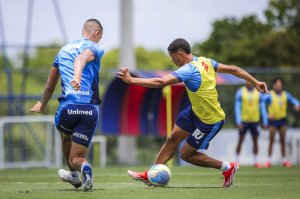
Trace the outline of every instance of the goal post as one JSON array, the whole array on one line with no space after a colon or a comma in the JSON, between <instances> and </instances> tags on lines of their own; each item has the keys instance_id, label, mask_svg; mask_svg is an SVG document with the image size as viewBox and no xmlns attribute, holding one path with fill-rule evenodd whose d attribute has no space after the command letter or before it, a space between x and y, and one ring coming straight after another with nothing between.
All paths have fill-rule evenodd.
<instances>
[{"instance_id":1,"label":"goal post","mask_svg":"<svg viewBox=\"0 0 300 199\"><path fill-rule=\"evenodd\" d=\"M37 116L12 116L0 118L0 169L9 168L22 168L39 167L58 168L62 166L61 138L55 127L54 120L54 116L50 115L41 115Z\"/></svg>"}]
</instances>

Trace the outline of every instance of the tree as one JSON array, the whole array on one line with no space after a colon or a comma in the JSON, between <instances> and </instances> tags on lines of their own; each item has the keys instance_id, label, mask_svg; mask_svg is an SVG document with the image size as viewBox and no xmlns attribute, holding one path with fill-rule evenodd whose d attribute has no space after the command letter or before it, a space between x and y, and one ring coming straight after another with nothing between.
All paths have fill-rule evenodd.
<instances>
[{"instance_id":1,"label":"tree","mask_svg":"<svg viewBox=\"0 0 300 199\"><path fill-rule=\"evenodd\" d=\"M199 43L193 46L193 50L196 55L201 55L206 56L217 59L221 62L228 63L233 63L239 65L259 65L260 61L257 57L257 48L262 40L265 34L269 32L270 28L269 26L265 25L261 22L254 16L248 16L240 20L233 18L227 18L214 22L213 27L213 31L210 36L208 40L204 41L203 43Z\"/></svg>"},{"instance_id":2,"label":"tree","mask_svg":"<svg viewBox=\"0 0 300 199\"><path fill-rule=\"evenodd\" d=\"M197 54L214 58L221 62L247 66L300 66L300 45L298 45L300 41L300 0L271 0L268 8L265 12L267 22L261 22L254 16L246 16L239 20L235 18L227 18L216 21L213 25L213 31L210 36L206 41L194 45L193 50Z\"/></svg>"},{"instance_id":3,"label":"tree","mask_svg":"<svg viewBox=\"0 0 300 199\"><path fill-rule=\"evenodd\" d=\"M163 70L172 68L173 65L170 58L162 51L158 50L148 50L142 47L137 47L135 50L137 62L137 66L138 70ZM105 53L102 61L102 65L104 70L110 70L115 69L122 66L119 66L119 49L114 49L106 53Z\"/></svg>"},{"instance_id":4,"label":"tree","mask_svg":"<svg viewBox=\"0 0 300 199\"><path fill-rule=\"evenodd\" d=\"M52 64L54 60L61 47L61 44L57 43L51 43L51 44L43 46L40 46L35 49L34 53L30 54L28 58L28 67L31 68L40 68L42 67L49 68ZM22 59L24 58L24 54L22 54L18 56Z\"/></svg>"}]
</instances>

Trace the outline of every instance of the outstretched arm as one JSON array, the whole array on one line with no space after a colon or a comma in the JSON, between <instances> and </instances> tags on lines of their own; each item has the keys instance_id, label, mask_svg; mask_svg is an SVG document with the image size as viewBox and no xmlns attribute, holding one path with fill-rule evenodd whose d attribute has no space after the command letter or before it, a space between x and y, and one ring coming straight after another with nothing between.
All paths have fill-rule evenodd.
<instances>
[{"instance_id":1,"label":"outstretched arm","mask_svg":"<svg viewBox=\"0 0 300 199\"><path fill-rule=\"evenodd\" d=\"M95 58L93 52L89 49L87 49L84 51L77 57L76 58L74 62L74 77L72 81L71 82L72 87L76 90L79 90L80 88L80 84L82 76L82 74L83 70L87 63L88 63L94 60Z\"/></svg>"},{"instance_id":2,"label":"outstretched arm","mask_svg":"<svg viewBox=\"0 0 300 199\"><path fill-rule=\"evenodd\" d=\"M300 111L300 104L299 100L298 100L294 97L288 92L286 92L287 94L287 98L289 103L290 103L295 107L293 108L297 111Z\"/></svg>"},{"instance_id":3,"label":"outstretched arm","mask_svg":"<svg viewBox=\"0 0 300 199\"><path fill-rule=\"evenodd\" d=\"M49 74L47 82L45 88L42 98L41 102L39 101L29 110L32 112L38 113L43 112L46 106L54 91L59 78L59 71L58 67L52 67Z\"/></svg>"},{"instance_id":4,"label":"outstretched arm","mask_svg":"<svg viewBox=\"0 0 300 199\"><path fill-rule=\"evenodd\" d=\"M175 84L179 82L177 78L173 75L170 74L165 76L161 78L136 78L131 76L128 70L128 68L120 68L118 74L118 78L122 79L125 83L138 85L150 88L159 88L169 85Z\"/></svg>"},{"instance_id":5,"label":"outstretched arm","mask_svg":"<svg viewBox=\"0 0 300 199\"><path fill-rule=\"evenodd\" d=\"M234 75L238 77L246 80L252 83L259 92L265 93L269 93L267 86L265 82L261 82L256 79L249 74L249 73L242 69L236 66L232 65L227 65L219 63L218 67L217 72L224 73L226 73Z\"/></svg>"}]
</instances>

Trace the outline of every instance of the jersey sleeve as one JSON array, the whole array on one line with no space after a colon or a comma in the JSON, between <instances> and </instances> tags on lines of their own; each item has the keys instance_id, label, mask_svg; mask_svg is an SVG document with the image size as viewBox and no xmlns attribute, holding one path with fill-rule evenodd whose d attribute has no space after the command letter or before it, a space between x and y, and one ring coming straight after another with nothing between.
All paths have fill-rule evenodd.
<instances>
[{"instance_id":1,"label":"jersey sleeve","mask_svg":"<svg viewBox=\"0 0 300 199\"><path fill-rule=\"evenodd\" d=\"M53 65L52 63L52 67L58 67L59 65L58 59L58 55L57 55L54 60Z\"/></svg>"},{"instance_id":2,"label":"jersey sleeve","mask_svg":"<svg viewBox=\"0 0 300 199\"><path fill-rule=\"evenodd\" d=\"M266 107L266 104L264 98L264 94L260 93L260 99L259 103L261 116L262 121L264 126L267 126L268 124L268 115Z\"/></svg>"},{"instance_id":3,"label":"jersey sleeve","mask_svg":"<svg viewBox=\"0 0 300 199\"><path fill-rule=\"evenodd\" d=\"M104 49L100 46L96 44L92 45L87 48L92 51L90 52L92 52L94 57L96 58L94 59L100 61L104 53Z\"/></svg>"},{"instance_id":4,"label":"jersey sleeve","mask_svg":"<svg viewBox=\"0 0 300 199\"><path fill-rule=\"evenodd\" d=\"M215 71L217 71L219 63L216 61L210 58L209 59Z\"/></svg>"},{"instance_id":5,"label":"jersey sleeve","mask_svg":"<svg viewBox=\"0 0 300 199\"><path fill-rule=\"evenodd\" d=\"M242 98L241 89L237 90L235 97L235 116L236 124L239 125L241 124L241 102Z\"/></svg>"},{"instance_id":6,"label":"jersey sleeve","mask_svg":"<svg viewBox=\"0 0 300 199\"><path fill-rule=\"evenodd\" d=\"M179 82L183 82L191 79L192 77L193 79L193 74L192 65L190 64L185 64L185 65L181 67L177 70L172 73L172 75L173 75L177 78Z\"/></svg>"},{"instance_id":7,"label":"jersey sleeve","mask_svg":"<svg viewBox=\"0 0 300 199\"><path fill-rule=\"evenodd\" d=\"M299 100L298 100L294 97L288 92L286 92L287 98L289 103L290 103L295 106L299 106L300 105Z\"/></svg>"}]
</instances>

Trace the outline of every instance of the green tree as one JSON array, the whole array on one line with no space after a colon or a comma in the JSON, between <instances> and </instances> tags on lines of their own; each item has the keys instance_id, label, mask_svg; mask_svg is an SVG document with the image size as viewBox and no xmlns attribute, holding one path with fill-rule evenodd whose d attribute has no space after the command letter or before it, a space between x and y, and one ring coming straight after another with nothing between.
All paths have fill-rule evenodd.
<instances>
[{"instance_id":1,"label":"green tree","mask_svg":"<svg viewBox=\"0 0 300 199\"><path fill-rule=\"evenodd\" d=\"M261 22L254 16L248 16L240 20L233 18L227 18L214 22L213 27L213 31L210 36L208 40L204 41L203 43L199 43L193 46L193 50L196 55L200 55L209 57L217 59L221 62L228 63L233 63L239 65L257 65L261 63L256 58L256 50L265 34L270 31L270 27L265 25Z\"/></svg>"},{"instance_id":2,"label":"green tree","mask_svg":"<svg viewBox=\"0 0 300 199\"><path fill-rule=\"evenodd\" d=\"M300 66L300 45L298 45L300 41L300 26L299 28L300 17L299 12L300 0L271 0L268 8L265 12L265 14L267 21L263 22L259 20L254 16L246 16L239 20L235 18L227 18L216 21L213 25L213 30L209 38L205 41L192 46L195 54L211 57L221 62L247 66Z\"/></svg>"},{"instance_id":3,"label":"green tree","mask_svg":"<svg viewBox=\"0 0 300 199\"><path fill-rule=\"evenodd\" d=\"M137 67L138 70L163 70L172 68L172 63L170 58L163 51L157 50L148 50L142 47L137 47L135 50L136 55ZM119 55L120 53L119 49L114 49L106 53L105 52L102 62L103 70L111 70L115 69L119 67Z\"/></svg>"},{"instance_id":4,"label":"green tree","mask_svg":"<svg viewBox=\"0 0 300 199\"><path fill-rule=\"evenodd\" d=\"M35 49L33 53L29 55L28 62L28 67L31 68L40 68L42 67L49 68L52 64L55 58L61 47L61 44L57 43L51 43L51 44L43 46L40 46ZM20 54L19 57L24 60L24 54Z\"/></svg>"}]
</instances>

